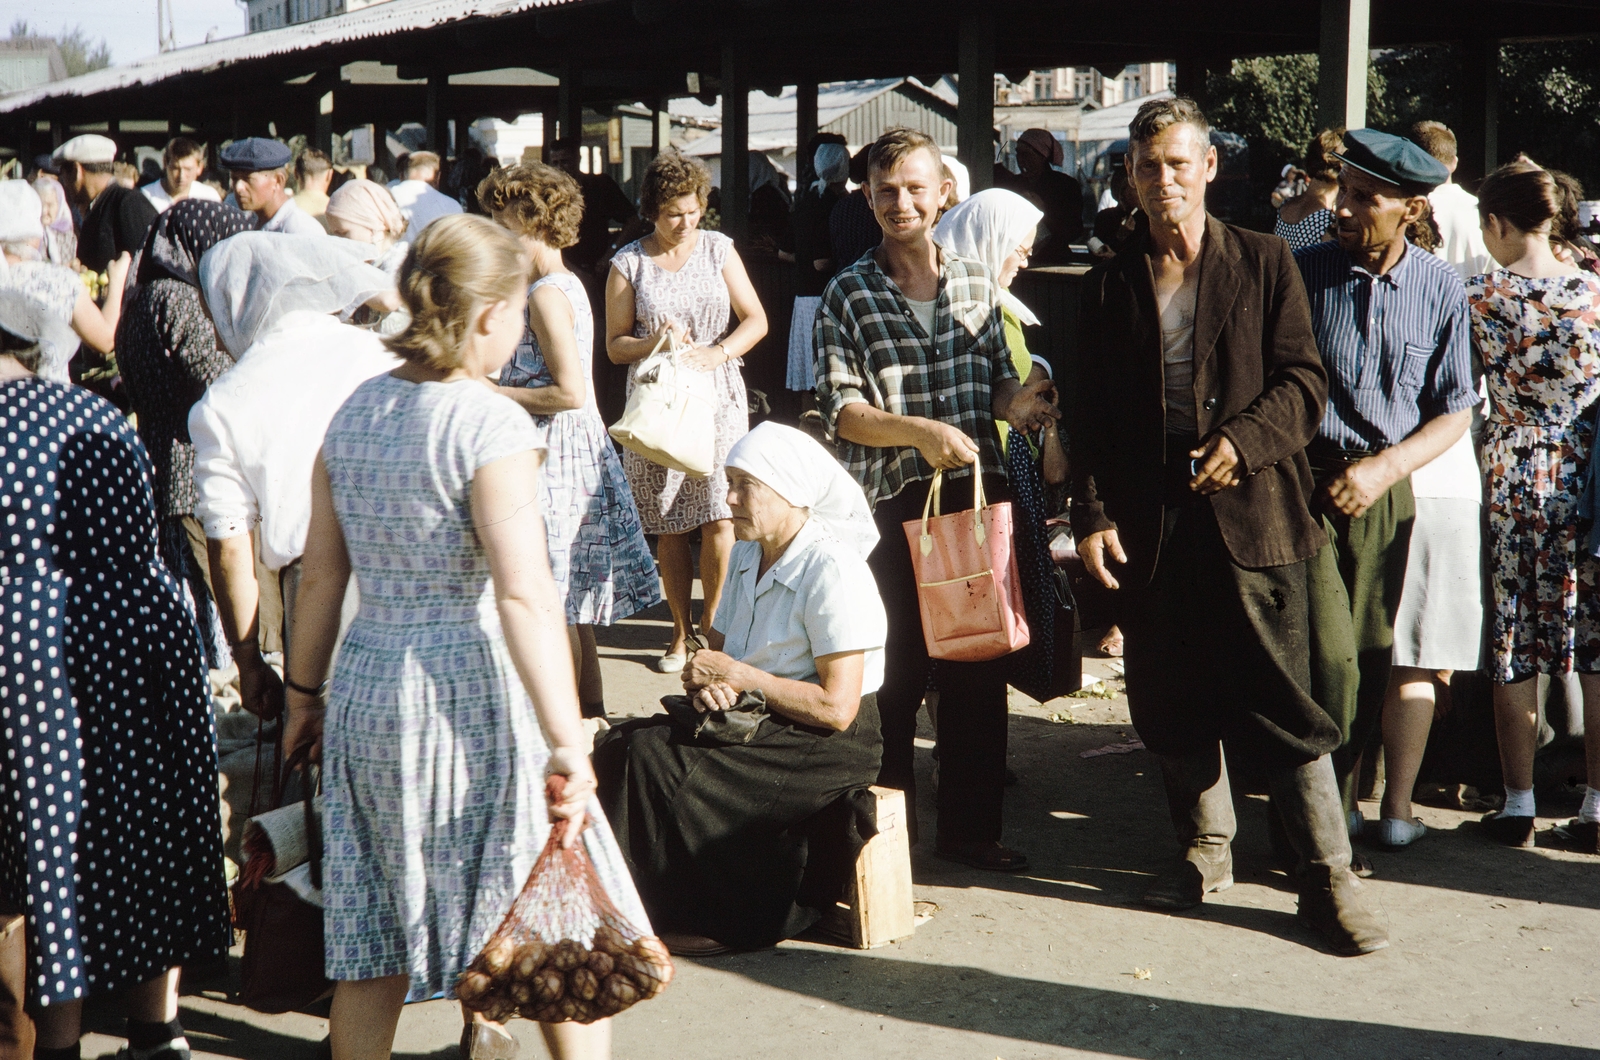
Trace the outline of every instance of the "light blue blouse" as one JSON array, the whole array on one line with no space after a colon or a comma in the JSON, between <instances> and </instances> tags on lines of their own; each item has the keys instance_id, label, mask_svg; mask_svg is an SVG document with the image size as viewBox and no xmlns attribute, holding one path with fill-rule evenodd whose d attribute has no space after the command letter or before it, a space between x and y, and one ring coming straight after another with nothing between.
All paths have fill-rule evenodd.
<instances>
[{"instance_id":1,"label":"light blue blouse","mask_svg":"<svg viewBox=\"0 0 1600 1060\"><path fill-rule=\"evenodd\" d=\"M845 652L865 651L862 695L877 691L883 682L887 617L870 569L862 558L831 535L817 520L809 518L785 552L758 580L761 552L760 542L737 542L732 550L727 584L713 624L725 637L724 651L731 657L777 677L819 684L815 657Z\"/></svg>"}]
</instances>

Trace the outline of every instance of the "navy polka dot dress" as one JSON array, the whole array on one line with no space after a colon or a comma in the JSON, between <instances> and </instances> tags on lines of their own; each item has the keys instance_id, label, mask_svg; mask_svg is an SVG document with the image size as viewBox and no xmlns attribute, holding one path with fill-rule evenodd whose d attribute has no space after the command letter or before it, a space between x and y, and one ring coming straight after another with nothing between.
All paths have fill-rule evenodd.
<instances>
[{"instance_id":1,"label":"navy polka dot dress","mask_svg":"<svg viewBox=\"0 0 1600 1060\"><path fill-rule=\"evenodd\" d=\"M170 967L220 957L231 941L225 897L214 738L199 633L175 581L158 559L151 462L125 418L109 402L82 389L31 378L0 384L0 724L4 759L0 781L0 901L26 913L29 1001L40 1006L72 1001L148 980Z\"/></svg>"}]
</instances>

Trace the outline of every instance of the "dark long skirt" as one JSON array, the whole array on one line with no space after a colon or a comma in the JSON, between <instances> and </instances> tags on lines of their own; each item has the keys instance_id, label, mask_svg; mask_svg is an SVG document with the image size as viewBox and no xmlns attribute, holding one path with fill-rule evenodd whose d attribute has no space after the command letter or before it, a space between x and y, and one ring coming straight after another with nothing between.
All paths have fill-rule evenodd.
<instances>
[{"instance_id":1,"label":"dark long skirt","mask_svg":"<svg viewBox=\"0 0 1600 1060\"><path fill-rule=\"evenodd\" d=\"M769 716L747 745L703 746L665 714L625 723L604 733L593 752L600 797L655 929L701 935L740 949L765 947L806 930L841 891L843 858L813 858L813 848L848 826L835 811L849 794L876 782L882 747L875 695L868 694L851 728L839 733L804 727Z\"/></svg>"}]
</instances>

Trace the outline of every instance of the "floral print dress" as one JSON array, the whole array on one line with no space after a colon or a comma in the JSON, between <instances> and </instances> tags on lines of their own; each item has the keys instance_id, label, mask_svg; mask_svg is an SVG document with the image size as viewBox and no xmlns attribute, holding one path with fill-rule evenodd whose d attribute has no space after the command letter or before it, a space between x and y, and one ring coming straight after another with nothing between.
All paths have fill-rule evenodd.
<instances>
[{"instance_id":1,"label":"floral print dress","mask_svg":"<svg viewBox=\"0 0 1600 1060\"><path fill-rule=\"evenodd\" d=\"M1577 510L1594 439L1593 411L1600 394L1600 280L1587 272L1532 280L1503 269L1471 279L1467 285L1475 347L1484 362L1491 406L1483 447L1488 491L1489 562L1493 601L1492 645L1495 682L1506 684L1539 674L1600 673L1600 560L1582 553Z\"/></svg>"}]
</instances>

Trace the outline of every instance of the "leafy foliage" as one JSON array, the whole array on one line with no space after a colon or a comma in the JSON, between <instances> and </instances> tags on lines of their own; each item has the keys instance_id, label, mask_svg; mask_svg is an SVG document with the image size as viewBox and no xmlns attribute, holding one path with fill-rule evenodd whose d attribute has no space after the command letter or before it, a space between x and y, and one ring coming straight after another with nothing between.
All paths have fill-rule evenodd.
<instances>
[{"instance_id":1,"label":"leafy foliage","mask_svg":"<svg viewBox=\"0 0 1600 1060\"><path fill-rule=\"evenodd\" d=\"M60 35L52 35L35 30L25 19L16 19L10 27L10 40L15 41L36 40L53 41L58 47L68 76L75 76L108 67L112 61L110 47L103 38L95 43L81 26L64 27Z\"/></svg>"}]
</instances>

